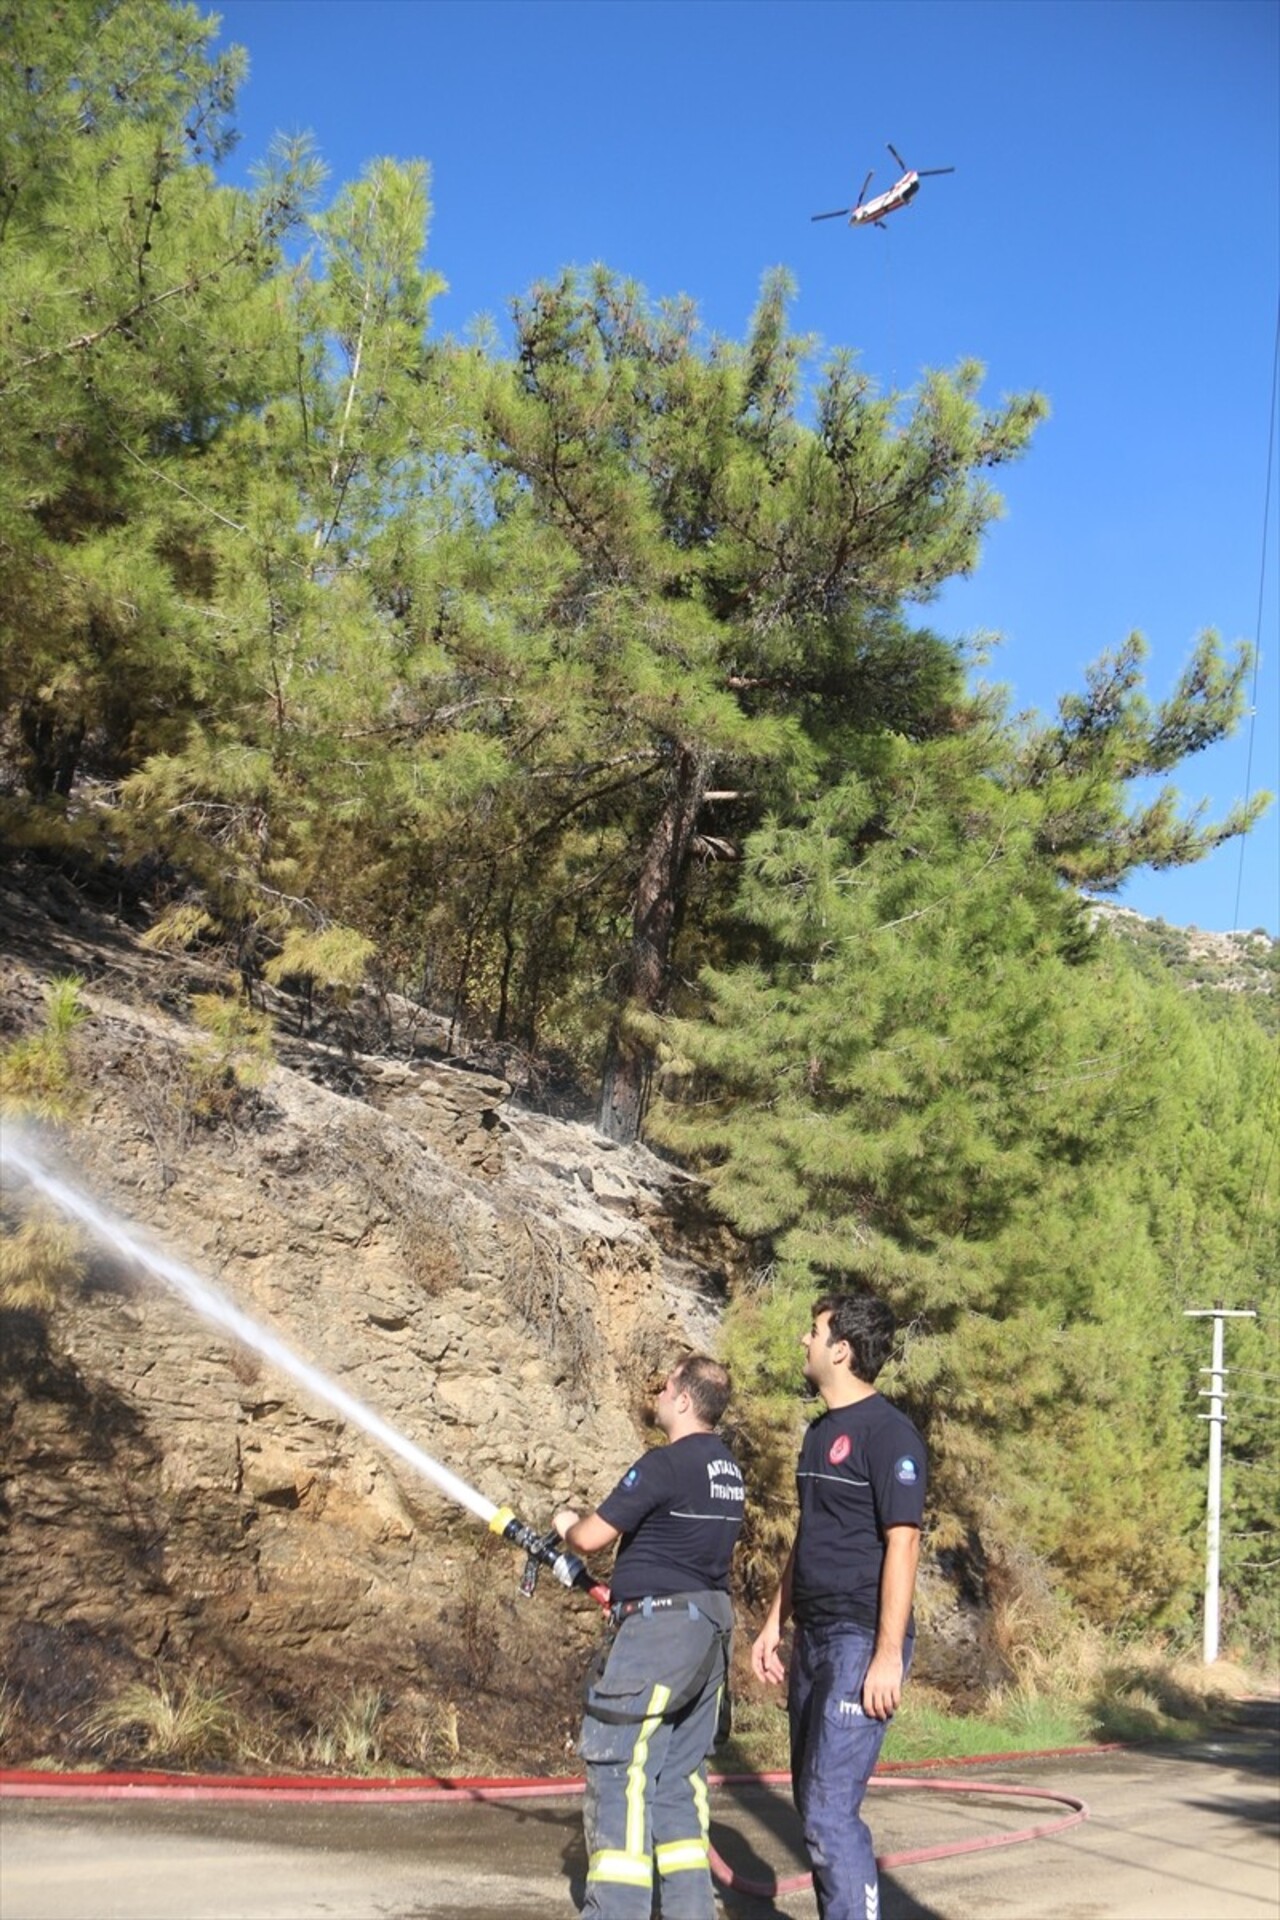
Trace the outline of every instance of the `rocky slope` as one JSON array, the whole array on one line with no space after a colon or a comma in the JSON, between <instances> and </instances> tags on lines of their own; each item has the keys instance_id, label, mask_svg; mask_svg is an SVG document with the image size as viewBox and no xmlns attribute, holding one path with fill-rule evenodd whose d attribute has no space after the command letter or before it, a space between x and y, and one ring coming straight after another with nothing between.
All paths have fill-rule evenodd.
<instances>
[{"instance_id":1,"label":"rocky slope","mask_svg":"<svg viewBox=\"0 0 1280 1920\"><path fill-rule=\"evenodd\" d=\"M724 1280L713 1261L691 1262L672 1226L688 1182L643 1149L613 1149L589 1128L516 1110L501 1078L400 1048L398 1056L285 1037L262 1085L203 1111L192 1078L191 996L226 986L215 966L146 953L124 926L87 914L70 888L45 880L5 892L0 1045L39 1028L51 976L77 974L89 1015L74 1044L84 1101L76 1122L44 1142L67 1176L198 1270L487 1497L541 1523L565 1498L598 1499L641 1445L639 1415L653 1376L675 1349L708 1341ZM386 1759L416 1767L563 1764L584 1646L597 1626L592 1605L543 1581L531 1603L518 1599L516 1555L326 1408L103 1248L89 1245L51 1312L9 1308L0 1315L0 1651L9 1757L116 1751L84 1727L128 1682L179 1673L234 1703L238 1756L297 1760L345 1700L382 1694L377 1743ZM11 1225L29 1198L10 1180L3 1205Z\"/></svg>"},{"instance_id":2,"label":"rocky slope","mask_svg":"<svg viewBox=\"0 0 1280 1920\"><path fill-rule=\"evenodd\" d=\"M1189 991L1225 992L1244 996L1253 1014L1268 1033L1280 1032L1280 943L1261 928L1220 933L1192 926L1180 927L1109 902L1093 901L1090 912L1117 937L1131 943L1159 973Z\"/></svg>"}]
</instances>

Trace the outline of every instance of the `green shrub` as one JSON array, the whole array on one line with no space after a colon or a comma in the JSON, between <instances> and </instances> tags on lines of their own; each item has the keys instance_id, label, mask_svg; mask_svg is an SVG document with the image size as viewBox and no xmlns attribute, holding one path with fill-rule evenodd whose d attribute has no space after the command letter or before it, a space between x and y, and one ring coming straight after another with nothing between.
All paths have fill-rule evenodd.
<instances>
[{"instance_id":1,"label":"green shrub","mask_svg":"<svg viewBox=\"0 0 1280 1920\"><path fill-rule=\"evenodd\" d=\"M263 1084L274 1060L273 1029L270 1016L257 1012L236 996L215 994L192 995L192 1015L203 1036L189 1055L188 1066L192 1110L196 1118L209 1123L234 1117L245 1096Z\"/></svg>"},{"instance_id":2,"label":"green shrub","mask_svg":"<svg viewBox=\"0 0 1280 1920\"><path fill-rule=\"evenodd\" d=\"M88 1014L79 996L82 982L77 976L58 976L45 985L46 1015L41 1030L20 1040L0 1053L0 1116L58 1122L73 1116L82 1096L77 1082L74 1037Z\"/></svg>"}]
</instances>

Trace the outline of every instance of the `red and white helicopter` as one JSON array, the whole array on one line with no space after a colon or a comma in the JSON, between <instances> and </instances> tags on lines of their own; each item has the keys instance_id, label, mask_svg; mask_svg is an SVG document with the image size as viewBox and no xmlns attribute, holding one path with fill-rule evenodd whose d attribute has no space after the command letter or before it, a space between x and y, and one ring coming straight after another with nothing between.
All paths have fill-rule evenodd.
<instances>
[{"instance_id":1,"label":"red and white helicopter","mask_svg":"<svg viewBox=\"0 0 1280 1920\"><path fill-rule=\"evenodd\" d=\"M854 207L811 216L815 221L848 216L851 225L881 225L886 217L906 206L916 195L922 178L955 172L954 167L918 170L908 168L892 144L888 142L888 149L902 171L901 176L889 189L868 201L863 198L873 176L873 170L868 172Z\"/></svg>"}]
</instances>

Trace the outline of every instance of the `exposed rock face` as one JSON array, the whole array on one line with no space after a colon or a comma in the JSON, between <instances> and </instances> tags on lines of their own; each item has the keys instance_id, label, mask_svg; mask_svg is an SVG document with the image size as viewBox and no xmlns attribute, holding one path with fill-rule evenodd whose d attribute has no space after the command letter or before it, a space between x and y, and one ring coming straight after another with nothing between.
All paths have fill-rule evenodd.
<instances>
[{"instance_id":1,"label":"exposed rock face","mask_svg":"<svg viewBox=\"0 0 1280 1920\"><path fill-rule=\"evenodd\" d=\"M585 1129L512 1111L501 1079L441 1064L347 1057L358 1099L317 1083L299 1041L254 1096L208 1126L192 1116L183 1078L192 1038L180 989L199 969L142 955L122 933L86 946L73 928L35 927L26 908L0 992L0 1021L10 1038L40 1018L42 976L77 968L91 1014L79 1045L88 1108L57 1146L64 1174L192 1266L492 1501L538 1523L567 1498L595 1504L643 1443L636 1419L654 1369L679 1346L704 1342L716 1307L713 1281L664 1252L655 1229L673 1173L642 1149L614 1149ZM429 1764L500 1748L507 1761L560 1760L577 1701L571 1675L597 1622L589 1604L544 1584L529 1606L513 1597L520 1567L509 1549L319 1401L100 1248L86 1248L86 1271L49 1316L5 1312L0 1377L0 1664L29 1720L47 1730L61 1713L68 1748L88 1706L156 1655L303 1712L318 1690L358 1676L379 1683L406 1715L401 1756Z\"/></svg>"}]
</instances>

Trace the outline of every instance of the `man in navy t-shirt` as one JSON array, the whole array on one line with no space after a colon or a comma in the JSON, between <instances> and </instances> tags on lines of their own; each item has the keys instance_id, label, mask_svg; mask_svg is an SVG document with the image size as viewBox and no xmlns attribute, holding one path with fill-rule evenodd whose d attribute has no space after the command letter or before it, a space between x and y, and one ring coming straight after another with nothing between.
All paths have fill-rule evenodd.
<instances>
[{"instance_id":1,"label":"man in navy t-shirt","mask_svg":"<svg viewBox=\"0 0 1280 1920\"><path fill-rule=\"evenodd\" d=\"M910 1420L876 1392L873 1384L891 1351L895 1322L887 1304L866 1292L825 1296L814 1303L805 1349L805 1377L826 1405L804 1436L797 1471L799 1527L769 1614L752 1648L752 1669L766 1683L787 1678L777 1649L788 1617L796 1621L789 1682L793 1794L804 1824L820 1920L878 1920L879 1897L873 1845L859 1809L910 1664L914 1630L912 1607L927 1473L924 1443Z\"/></svg>"},{"instance_id":2,"label":"man in navy t-shirt","mask_svg":"<svg viewBox=\"0 0 1280 1920\"><path fill-rule=\"evenodd\" d=\"M728 1592L729 1565L744 1515L744 1487L739 1466L714 1429L729 1401L730 1377L721 1363L697 1354L671 1372L655 1402L655 1419L669 1442L638 1459L596 1511L582 1518L570 1507L556 1513L554 1526L573 1550L588 1555L620 1540L610 1583L614 1632L588 1683L580 1751L588 1769L584 1819L589 1855L585 1915L590 1920L650 1920L654 1871L658 1874L663 1920L713 1920L705 1762L714 1741L720 1698L727 1679L733 1615Z\"/></svg>"}]
</instances>

